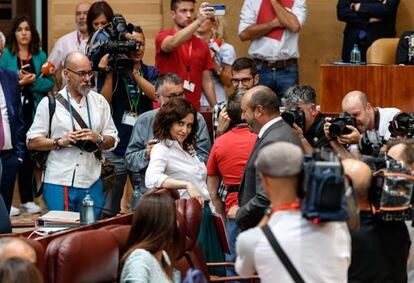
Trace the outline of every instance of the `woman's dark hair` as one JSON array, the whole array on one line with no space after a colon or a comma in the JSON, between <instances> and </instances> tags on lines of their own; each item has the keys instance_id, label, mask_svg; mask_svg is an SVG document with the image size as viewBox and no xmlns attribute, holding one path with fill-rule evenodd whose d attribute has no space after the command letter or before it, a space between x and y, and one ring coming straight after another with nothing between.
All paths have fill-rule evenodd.
<instances>
[{"instance_id":1,"label":"woman's dark hair","mask_svg":"<svg viewBox=\"0 0 414 283\"><path fill-rule=\"evenodd\" d=\"M197 113L194 107L184 98L175 98L171 99L161 107L156 116L153 126L154 138L161 140L168 139L172 139L170 134L170 130L174 123L178 122L184 118L189 114L193 114L194 120L190 134L186 138L183 143L183 149L188 152L193 151L196 147L196 137L198 129Z\"/></svg>"},{"instance_id":2,"label":"woman's dark hair","mask_svg":"<svg viewBox=\"0 0 414 283\"><path fill-rule=\"evenodd\" d=\"M15 283L42 283L43 281L42 277L39 271L34 264L25 259L16 257L12 257L0 262L0 282Z\"/></svg>"},{"instance_id":3,"label":"woman's dark hair","mask_svg":"<svg viewBox=\"0 0 414 283\"><path fill-rule=\"evenodd\" d=\"M100 1L93 3L90 7L88 11L87 20L87 26L89 35L91 35L96 30L94 30L92 22L102 14L105 16L109 23L110 22L111 22L114 16L114 13L110 5L105 1Z\"/></svg>"},{"instance_id":4,"label":"woman's dark hair","mask_svg":"<svg viewBox=\"0 0 414 283\"><path fill-rule=\"evenodd\" d=\"M15 33L19 26L22 22L27 22L29 26L31 33L31 40L29 44L29 52L32 54L38 54L41 46L40 37L36 29L32 20L29 16L25 15L15 17L12 23L11 28L7 37L6 42L6 47L8 47L11 53L15 55L18 53L18 45Z\"/></svg>"},{"instance_id":5,"label":"woman's dark hair","mask_svg":"<svg viewBox=\"0 0 414 283\"><path fill-rule=\"evenodd\" d=\"M171 266L174 266L181 248L181 241L178 230L176 218L176 208L174 200L168 195L155 192L143 195L139 201L135 211L130 232L127 241L127 251L123 256L121 260L121 268L122 268L128 256L136 249L144 249L153 254L161 250L165 250L171 259ZM172 271L170 265L163 260L161 264L164 270L171 279Z\"/></svg>"}]
</instances>

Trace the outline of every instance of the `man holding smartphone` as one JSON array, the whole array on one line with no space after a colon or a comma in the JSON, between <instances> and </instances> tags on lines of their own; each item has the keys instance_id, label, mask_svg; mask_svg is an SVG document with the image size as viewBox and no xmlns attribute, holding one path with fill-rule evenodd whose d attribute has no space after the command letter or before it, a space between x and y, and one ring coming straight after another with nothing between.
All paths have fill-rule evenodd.
<instances>
[{"instance_id":1,"label":"man holding smartphone","mask_svg":"<svg viewBox=\"0 0 414 283\"><path fill-rule=\"evenodd\" d=\"M297 59L299 57L298 46L298 34L304 24L306 16L306 0L245 0L241 11L239 29L239 36L242 41L250 40L251 44L249 50L249 54L256 62L260 78L259 85L264 85L270 87L278 96L279 102L288 88L299 83Z\"/></svg>"},{"instance_id":2,"label":"man holding smartphone","mask_svg":"<svg viewBox=\"0 0 414 283\"><path fill-rule=\"evenodd\" d=\"M213 16L214 8L203 2L199 11L199 16L195 20L195 0L171 0L171 15L174 22L174 28L169 30L165 30L158 33L156 37L156 65L159 69L161 75L170 72L175 73L179 76L184 79L184 87L186 97L199 112L200 104L201 91L203 91L211 107L216 104L216 100L213 79L212 81L211 71L214 67L209 48L207 43L194 35L196 31L207 18Z\"/></svg>"}]
</instances>

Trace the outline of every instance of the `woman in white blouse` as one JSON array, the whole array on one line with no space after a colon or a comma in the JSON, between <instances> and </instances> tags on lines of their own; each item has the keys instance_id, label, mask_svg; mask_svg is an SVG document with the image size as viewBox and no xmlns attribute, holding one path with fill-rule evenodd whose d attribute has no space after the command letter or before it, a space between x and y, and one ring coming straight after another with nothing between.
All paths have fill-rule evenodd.
<instances>
[{"instance_id":1,"label":"woman in white blouse","mask_svg":"<svg viewBox=\"0 0 414 283\"><path fill-rule=\"evenodd\" d=\"M196 111L189 101L183 98L174 98L165 103L157 114L153 125L154 137L160 141L154 145L151 151L150 160L145 177L145 183L148 188L166 188L179 190L180 198L188 198L192 197L197 198L203 206L202 217L198 241L208 262L220 261L224 261L224 256L213 220L213 216L209 204L209 195L206 182L207 177L205 164L200 161L197 156L195 151L196 137L198 126L196 116ZM217 274L222 275L224 269L211 269L210 272Z\"/></svg>"}]
</instances>

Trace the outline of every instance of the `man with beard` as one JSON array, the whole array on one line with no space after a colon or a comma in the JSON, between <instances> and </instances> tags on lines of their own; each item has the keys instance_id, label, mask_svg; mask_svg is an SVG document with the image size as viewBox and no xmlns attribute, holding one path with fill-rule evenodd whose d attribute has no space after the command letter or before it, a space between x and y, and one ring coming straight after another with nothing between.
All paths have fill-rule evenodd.
<instances>
[{"instance_id":1,"label":"man with beard","mask_svg":"<svg viewBox=\"0 0 414 283\"><path fill-rule=\"evenodd\" d=\"M171 0L171 15L174 22L174 28L169 30L165 30L158 33L156 37L156 64L161 74L172 72L184 79L184 86L186 97L199 112L200 110L200 102L202 89L209 103L212 107L216 104L216 100L213 79L212 81L211 71L214 67L210 52L208 45L203 39L197 38L194 34L207 18L213 15L214 9L203 4L199 10L199 16L194 21L195 15L195 0Z\"/></svg>"},{"instance_id":2,"label":"man with beard","mask_svg":"<svg viewBox=\"0 0 414 283\"><path fill-rule=\"evenodd\" d=\"M90 80L93 75L91 65L87 57L80 52L72 52L65 58L63 74L68 84L56 96L55 111L49 126L49 103L48 98L44 98L39 105L32 125L27 134L27 143L29 150L50 151L47 159L44 177L44 198L49 210L79 211L82 200L88 190L96 205L95 214L97 218L104 203L102 183L100 178L101 168L100 154L102 150L112 150L118 142L117 131L111 116L109 104L103 96L91 90ZM83 129L79 124L76 112L88 127Z\"/></svg>"},{"instance_id":3,"label":"man with beard","mask_svg":"<svg viewBox=\"0 0 414 283\"><path fill-rule=\"evenodd\" d=\"M246 121L251 131L258 134L258 138L247 162L240 185L238 199L240 208L236 212L236 224L243 230L256 226L264 215L266 209L269 207L270 203L254 164L259 151L265 146L275 142L282 141L289 142L297 145L303 148L299 139L292 129L280 116L278 98L276 94L269 88L265 86L257 86L250 89L244 94L241 104L241 118Z\"/></svg>"}]
</instances>

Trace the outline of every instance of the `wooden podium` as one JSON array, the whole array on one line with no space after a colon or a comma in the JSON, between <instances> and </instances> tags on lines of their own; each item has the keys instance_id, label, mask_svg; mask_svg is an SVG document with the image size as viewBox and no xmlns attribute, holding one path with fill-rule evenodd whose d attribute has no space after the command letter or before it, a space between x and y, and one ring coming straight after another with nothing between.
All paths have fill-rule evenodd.
<instances>
[{"instance_id":1,"label":"wooden podium","mask_svg":"<svg viewBox=\"0 0 414 283\"><path fill-rule=\"evenodd\" d=\"M351 90L360 90L367 94L368 100L372 106L385 107L395 107L407 112L414 112L414 66L382 65L362 65L356 66L348 65L344 66L334 65L321 65L320 80L320 103L322 112L331 113L337 113L341 112L341 105L342 97Z\"/></svg>"}]
</instances>

